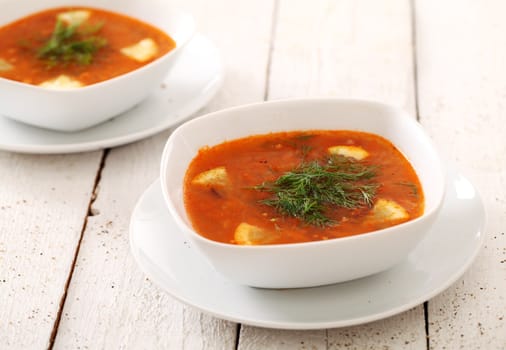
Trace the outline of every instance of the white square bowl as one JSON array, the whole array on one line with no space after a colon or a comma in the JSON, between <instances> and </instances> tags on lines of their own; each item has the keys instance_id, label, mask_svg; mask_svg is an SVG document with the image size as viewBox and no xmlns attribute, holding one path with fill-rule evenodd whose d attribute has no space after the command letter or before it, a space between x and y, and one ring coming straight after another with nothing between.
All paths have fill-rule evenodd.
<instances>
[{"instance_id":1,"label":"white square bowl","mask_svg":"<svg viewBox=\"0 0 506 350\"><path fill-rule=\"evenodd\" d=\"M437 151L429 138L418 123L403 111L387 105L368 101L329 99L297 99L254 104L215 112L187 122L174 131L168 140L162 156L160 177L163 195L168 208L179 228L200 251L217 271L236 283L265 288L284 288L309 287L335 283L359 278L383 271L402 261L424 237L440 210L445 190L444 172ZM222 243L207 239L194 231L186 213L183 198L183 182L187 168L200 148L247 136L272 132L306 130L325 130L355 130L377 134L391 141L412 164L421 182L425 198L425 210L422 216L399 225L371 232L348 237L305 243L252 246L244 246Z\"/></svg>"},{"instance_id":2,"label":"white square bowl","mask_svg":"<svg viewBox=\"0 0 506 350\"><path fill-rule=\"evenodd\" d=\"M104 9L136 18L155 26L171 36L176 41L176 47L161 57L136 70L105 81L75 89L63 90L50 89L6 79L0 77L0 115L31 125L61 131L75 131L87 128L103 122L126 111L142 101L163 81L186 45L195 34L195 23L191 15L177 11L169 4L163 1L122 0L118 1L96 0L84 0L79 2L79 6ZM70 6L77 6L74 0L3 0L0 15L0 27L33 13L52 8Z\"/></svg>"}]
</instances>

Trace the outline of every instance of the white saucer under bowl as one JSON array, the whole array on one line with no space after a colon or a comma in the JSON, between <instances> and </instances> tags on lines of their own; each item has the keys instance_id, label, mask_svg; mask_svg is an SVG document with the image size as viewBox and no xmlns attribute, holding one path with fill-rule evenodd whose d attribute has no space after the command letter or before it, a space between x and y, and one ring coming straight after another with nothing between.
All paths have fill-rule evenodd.
<instances>
[{"instance_id":1,"label":"white saucer under bowl","mask_svg":"<svg viewBox=\"0 0 506 350\"><path fill-rule=\"evenodd\" d=\"M130 242L133 255L142 270L163 289L180 301L220 318L251 325L284 329L317 329L349 326L381 319L409 309L431 298L448 287L460 277L470 265L476 256L482 243L485 218L484 206L474 186L453 167L448 167L446 196L440 216L426 237L404 262L385 272L354 281L314 288L274 290L253 288L235 284L227 280L216 272L178 230L165 206L158 180L147 189L135 207L130 224Z\"/></svg>"},{"instance_id":2,"label":"white saucer under bowl","mask_svg":"<svg viewBox=\"0 0 506 350\"><path fill-rule=\"evenodd\" d=\"M31 126L0 116L0 150L4 150L25 153L38 153L42 154L57 153L71 153L89 151L112 147L136 141L153 135L185 120L207 104L218 91L223 80L224 70L220 53L214 44L202 35L197 34L181 54L180 58L162 85L152 95L132 109L108 121L91 128L76 132L60 132Z\"/></svg>"}]
</instances>

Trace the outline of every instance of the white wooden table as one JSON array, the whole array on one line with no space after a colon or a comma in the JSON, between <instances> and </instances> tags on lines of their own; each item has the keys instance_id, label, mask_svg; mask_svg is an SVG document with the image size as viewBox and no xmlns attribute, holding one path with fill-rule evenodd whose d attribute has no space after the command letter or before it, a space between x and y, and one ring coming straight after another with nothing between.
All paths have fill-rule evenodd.
<instances>
[{"instance_id":1,"label":"white wooden table","mask_svg":"<svg viewBox=\"0 0 506 350\"><path fill-rule=\"evenodd\" d=\"M214 100L199 114L241 104L288 97L327 96L374 99L403 107L421 122L447 159L455 162L478 188L483 196L488 216L485 243L475 262L464 276L448 289L426 303L394 317L355 327L310 331L285 331L265 329L219 320L180 303L153 284L138 268L129 251L128 228L130 214L141 193L157 176L161 151L170 130L136 143L108 150L68 155L27 155L0 151L0 349L418 349L506 349L506 343L506 22L506 3L501 0L356 0L266 0L246 1L224 0L179 0L176 5L193 12L199 24L199 31L215 42L222 52L226 69L225 84Z\"/></svg>"}]
</instances>

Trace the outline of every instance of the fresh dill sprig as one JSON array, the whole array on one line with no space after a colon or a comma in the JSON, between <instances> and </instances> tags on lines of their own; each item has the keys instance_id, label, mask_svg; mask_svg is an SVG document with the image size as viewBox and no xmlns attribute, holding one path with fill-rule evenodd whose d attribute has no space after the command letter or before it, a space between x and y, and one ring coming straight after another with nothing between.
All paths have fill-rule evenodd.
<instances>
[{"instance_id":1,"label":"fresh dill sprig","mask_svg":"<svg viewBox=\"0 0 506 350\"><path fill-rule=\"evenodd\" d=\"M404 186L410 188L413 196L417 197L418 195L418 190L417 185L412 182L405 181L396 183L397 185Z\"/></svg>"},{"instance_id":2,"label":"fresh dill sprig","mask_svg":"<svg viewBox=\"0 0 506 350\"><path fill-rule=\"evenodd\" d=\"M48 41L41 47L37 51L37 56L48 61L49 68L59 63L76 62L85 65L91 63L95 52L107 44L107 41L103 38L92 35L96 33L102 28L103 23L99 23L92 26L84 27L80 32L78 24L66 25L62 20L57 19L54 29Z\"/></svg>"},{"instance_id":3,"label":"fresh dill sprig","mask_svg":"<svg viewBox=\"0 0 506 350\"><path fill-rule=\"evenodd\" d=\"M305 159L309 153L314 148L306 143L302 143L314 137L316 135L312 134L309 134L303 133L298 135L297 135L283 142L287 144L287 145L296 149L300 150L301 154L302 160L306 160Z\"/></svg>"},{"instance_id":4,"label":"fresh dill sprig","mask_svg":"<svg viewBox=\"0 0 506 350\"><path fill-rule=\"evenodd\" d=\"M261 201L260 203L276 208L281 214L298 218L310 225L321 226L331 226L337 223L325 215L326 211L336 207L354 209L372 205L379 184L373 181L377 168L373 166L368 166L352 159L341 156L332 156L324 162L313 161L308 163L303 163L296 168L279 176L275 181L263 183L253 188L259 191L272 193L272 197Z\"/></svg>"}]
</instances>

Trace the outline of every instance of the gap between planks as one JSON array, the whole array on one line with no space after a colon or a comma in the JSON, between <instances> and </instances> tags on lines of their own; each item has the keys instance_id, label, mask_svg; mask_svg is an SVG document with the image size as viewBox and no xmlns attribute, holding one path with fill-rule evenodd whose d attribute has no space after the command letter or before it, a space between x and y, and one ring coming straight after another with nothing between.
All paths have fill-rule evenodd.
<instances>
[{"instance_id":1,"label":"gap between planks","mask_svg":"<svg viewBox=\"0 0 506 350\"><path fill-rule=\"evenodd\" d=\"M105 149L102 154L92 190L86 215L82 226L81 231L69 272L60 301L58 310L49 341L48 349L53 349L55 340L57 335L68 291L72 278L79 253L81 244L88 222L88 218L95 215L93 212L92 207L98 195L97 191L101 178L102 172L105 166L106 159L109 153L109 149Z\"/></svg>"},{"instance_id":2,"label":"gap between planks","mask_svg":"<svg viewBox=\"0 0 506 350\"><path fill-rule=\"evenodd\" d=\"M415 117L418 122L420 122L419 103L418 75L417 45L416 18L416 11L415 0L410 0L410 4L411 12L410 10L411 18L411 30L412 52L413 78L414 90L414 97ZM428 321L426 318L426 324Z\"/></svg>"},{"instance_id":3,"label":"gap between planks","mask_svg":"<svg viewBox=\"0 0 506 350\"><path fill-rule=\"evenodd\" d=\"M410 4L411 30L412 52L413 79L414 91L414 97L415 117L418 122L420 122L419 103L418 73L417 45L416 16L416 11L415 0L410 0ZM428 311L429 309L428 305L430 301L426 301L423 303L424 317L425 328L426 342L426 349L430 350L429 317Z\"/></svg>"},{"instance_id":4,"label":"gap between planks","mask_svg":"<svg viewBox=\"0 0 506 350\"><path fill-rule=\"evenodd\" d=\"M239 322L236 327L236 336L234 349L237 350L239 349L240 337L241 330L242 326Z\"/></svg>"},{"instance_id":5,"label":"gap between planks","mask_svg":"<svg viewBox=\"0 0 506 350\"><path fill-rule=\"evenodd\" d=\"M279 8L279 4L280 0L274 0L271 27L269 48L266 66L266 75L264 93L264 101L267 101L269 98L269 92L270 80L272 61L275 40L276 38L276 33L278 18Z\"/></svg>"}]
</instances>

